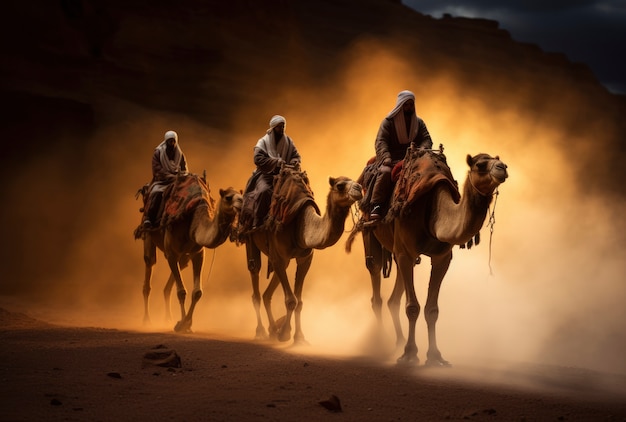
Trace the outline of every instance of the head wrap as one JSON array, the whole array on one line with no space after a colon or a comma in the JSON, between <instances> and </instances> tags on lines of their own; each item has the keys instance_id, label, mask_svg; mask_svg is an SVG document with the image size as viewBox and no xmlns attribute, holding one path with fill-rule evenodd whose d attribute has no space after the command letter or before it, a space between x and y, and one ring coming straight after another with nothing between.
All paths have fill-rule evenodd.
<instances>
[{"instance_id":1,"label":"head wrap","mask_svg":"<svg viewBox=\"0 0 626 422\"><path fill-rule=\"evenodd\" d=\"M274 115L270 120L269 124L270 128L270 130L277 126L278 124L283 123L286 125L286 121L284 117L279 115Z\"/></svg>"},{"instance_id":2,"label":"head wrap","mask_svg":"<svg viewBox=\"0 0 626 422\"><path fill-rule=\"evenodd\" d=\"M387 117L391 117L398 113L402 108L405 102L409 100L411 100L415 101L415 96L413 92L407 90L403 90L405 91L402 91L398 94L397 99L396 105L394 109L388 113Z\"/></svg>"},{"instance_id":3,"label":"head wrap","mask_svg":"<svg viewBox=\"0 0 626 422\"><path fill-rule=\"evenodd\" d=\"M164 140L165 141L172 138L176 140L177 143L178 141L178 136L176 132L171 130L165 133Z\"/></svg>"},{"instance_id":4,"label":"head wrap","mask_svg":"<svg viewBox=\"0 0 626 422\"><path fill-rule=\"evenodd\" d=\"M393 120L399 144L407 144L417 136L419 123L418 125L417 117L415 113L410 117L409 127L407 133L407 123L405 119L404 113L400 113L405 103L410 100L415 100L415 96L413 92L405 90L398 94L395 108L386 116Z\"/></svg>"}]
</instances>

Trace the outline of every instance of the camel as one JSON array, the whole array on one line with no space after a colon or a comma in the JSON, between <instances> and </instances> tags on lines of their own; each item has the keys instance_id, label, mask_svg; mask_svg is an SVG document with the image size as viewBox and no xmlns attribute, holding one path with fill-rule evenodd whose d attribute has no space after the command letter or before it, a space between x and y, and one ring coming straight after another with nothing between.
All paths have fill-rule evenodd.
<instances>
[{"instance_id":1,"label":"camel","mask_svg":"<svg viewBox=\"0 0 626 422\"><path fill-rule=\"evenodd\" d=\"M396 334L396 345L400 346L404 341L399 318L399 310L402 294L406 292L406 313L409 323L408 334L403 353L398 359L399 364L418 364L415 328L420 309L414 286L413 266L420 261L420 254L431 258L431 272L424 314L426 321L429 341L426 366L446 366L451 365L442 356L436 342L436 324L439 313L438 300L441 284L452 260L452 249L454 245L470 245L473 238L477 236L484 222L496 188L508 178L507 166L499 158L482 153L472 157L468 154L466 159L469 169L461 196L452 177L441 146L439 153L410 146L407 152L398 182L395 187L390 210L385 218L378 224L361 220L350 235L346 244L346 251L350 252L351 244L357 232L362 232L367 265L373 289L372 307L376 317L379 334L382 330L381 272L390 261L390 250L396 265L397 272L395 284L388 302ZM429 164L432 172L417 167L419 162Z\"/></svg>"},{"instance_id":2,"label":"camel","mask_svg":"<svg viewBox=\"0 0 626 422\"><path fill-rule=\"evenodd\" d=\"M152 269L156 262L156 249L163 251L171 272L164 289L166 319L171 321L170 298L172 287L176 283L181 316L174 329L177 332L190 332L194 309L202 295L201 275L204 259L204 248L216 248L225 242L230 235L242 206L243 200L242 193L231 187L219 190L220 198L216 206L204 178L193 174L185 176L178 176L176 181L164 195L165 210L160 227L146 231L141 225L135 232L135 236L143 238L145 270L143 289L144 305L144 324L150 324L149 299L151 288ZM181 275L181 270L187 267L190 260L192 264L194 285L189 310L185 311L185 301L187 293Z\"/></svg>"},{"instance_id":3,"label":"camel","mask_svg":"<svg viewBox=\"0 0 626 422\"><path fill-rule=\"evenodd\" d=\"M263 227L243 235L242 241L246 244L246 253L253 291L252 299L257 318L256 339L277 339L282 342L289 341L291 334L291 316L295 311L295 321L294 344L307 344L301 327L302 295L304 281L312 262L314 249L325 249L335 244L343 234L345 221L353 204L362 198L362 186L346 176L329 177L330 190L328 194L325 214L321 215L318 207L309 188L306 173L289 166L284 166L279 175L275 177L273 198L268 219ZM272 270L273 275L267 288L263 294L263 302L268 318L268 335L262 323L260 310L261 298L259 283L259 274L261 266L261 252L268 257L268 277ZM286 315L278 321L274 319L271 308L272 295L279 284L282 286L285 299ZM296 260L297 265L293 290L291 289L286 270L292 258ZM276 217L278 213L284 212L290 206L292 212L286 218ZM293 193L299 189L298 195Z\"/></svg>"}]
</instances>

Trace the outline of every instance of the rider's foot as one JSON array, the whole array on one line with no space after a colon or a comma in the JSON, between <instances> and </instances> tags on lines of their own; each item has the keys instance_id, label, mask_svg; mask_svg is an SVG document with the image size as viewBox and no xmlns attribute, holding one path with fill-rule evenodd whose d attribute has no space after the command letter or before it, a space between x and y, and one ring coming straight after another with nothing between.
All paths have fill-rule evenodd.
<instances>
[{"instance_id":1,"label":"rider's foot","mask_svg":"<svg viewBox=\"0 0 626 422\"><path fill-rule=\"evenodd\" d=\"M370 221L377 221L381 219L382 217L382 207L379 205L375 205L372 209L372 210L369 217Z\"/></svg>"}]
</instances>

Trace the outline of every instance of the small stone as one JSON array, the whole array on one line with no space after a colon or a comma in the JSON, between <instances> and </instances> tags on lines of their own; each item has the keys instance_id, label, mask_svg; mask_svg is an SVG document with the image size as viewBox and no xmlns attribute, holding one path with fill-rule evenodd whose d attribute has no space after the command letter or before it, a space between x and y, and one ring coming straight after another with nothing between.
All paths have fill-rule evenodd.
<instances>
[{"instance_id":1,"label":"small stone","mask_svg":"<svg viewBox=\"0 0 626 422\"><path fill-rule=\"evenodd\" d=\"M319 404L328 410L332 412L342 412L342 408L341 406L340 399L335 395L331 395L328 399L320 401Z\"/></svg>"}]
</instances>

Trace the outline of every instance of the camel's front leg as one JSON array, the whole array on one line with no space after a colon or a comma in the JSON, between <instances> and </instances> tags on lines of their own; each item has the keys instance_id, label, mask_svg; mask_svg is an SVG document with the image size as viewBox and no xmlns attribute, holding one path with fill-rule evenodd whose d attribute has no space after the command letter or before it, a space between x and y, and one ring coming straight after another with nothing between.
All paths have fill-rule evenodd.
<instances>
[{"instance_id":1,"label":"camel's front leg","mask_svg":"<svg viewBox=\"0 0 626 422\"><path fill-rule=\"evenodd\" d=\"M269 337L273 339L277 338L279 328L274 318L272 308L272 298L274 293L280 282L275 272L274 273L266 289L263 294L263 301L266 312L268 319L268 325Z\"/></svg>"},{"instance_id":2,"label":"camel's front leg","mask_svg":"<svg viewBox=\"0 0 626 422\"><path fill-rule=\"evenodd\" d=\"M414 285L413 268L415 259L404 253L396 254L398 272L398 276L403 283L406 296L406 312L408 320L408 336L403 355L398 359L398 363L413 364L420 363L417 354L418 350L415 337L416 322L420 312L420 306L416 296Z\"/></svg>"},{"instance_id":3,"label":"camel's front leg","mask_svg":"<svg viewBox=\"0 0 626 422\"><path fill-rule=\"evenodd\" d=\"M146 235L144 239L144 257L145 268L143 288L144 310L144 314L143 323L146 325L150 324L149 299L151 291L151 287L152 269L156 262L156 245L151 241L150 237Z\"/></svg>"},{"instance_id":4,"label":"camel's front leg","mask_svg":"<svg viewBox=\"0 0 626 422\"><path fill-rule=\"evenodd\" d=\"M294 294L289 283L286 270L289 262L281 259L276 259L271 262L275 273L275 278L279 281L283 289L285 301L286 314L282 323L277 332L278 340L283 342L289 340L291 336L291 317L297 305L297 299ZM264 293L264 301L266 296ZM274 282L274 277L271 281ZM271 293L269 297L271 298Z\"/></svg>"},{"instance_id":5,"label":"camel's front leg","mask_svg":"<svg viewBox=\"0 0 626 422\"><path fill-rule=\"evenodd\" d=\"M201 248L198 252L193 255L191 259L194 283L192 294L190 307L186 315L175 327L175 331L191 332L192 321L195 308L203 293L202 288L201 276L204 259L204 248Z\"/></svg>"},{"instance_id":6,"label":"camel's front leg","mask_svg":"<svg viewBox=\"0 0 626 422\"><path fill-rule=\"evenodd\" d=\"M433 257L431 260L432 264L430 280L428 290L428 295L424 311L427 325L429 344L426 365L431 366L450 366L449 362L444 360L437 346L436 335L436 324L439 315L438 300L441 284L446 273L447 273L452 257L452 250L448 253L439 257Z\"/></svg>"},{"instance_id":7,"label":"camel's front leg","mask_svg":"<svg viewBox=\"0 0 626 422\"><path fill-rule=\"evenodd\" d=\"M297 300L297 304L295 310L295 321L294 344L309 344L305 339L301 326L301 314L303 306L302 296L304 280L310 268L313 257L313 251L310 254L303 258L299 258L297 261L297 267L295 276L294 293Z\"/></svg>"},{"instance_id":8,"label":"camel's front leg","mask_svg":"<svg viewBox=\"0 0 626 422\"><path fill-rule=\"evenodd\" d=\"M381 275L383 262L382 253L382 247L371 231L368 230L363 232L363 237L365 256L366 266L370 275L372 289L371 306L376 318L377 328L376 336L380 336L384 332L383 328L382 311L381 280Z\"/></svg>"},{"instance_id":9,"label":"camel's front leg","mask_svg":"<svg viewBox=\"0 0 626 422\"><path fill-rule=\"evenodd\" d=\"M268 339L268 335L263 325L260 311L261 301L261 296L259 284L259 275L261 267L261 253L254 243L252 239L249 238L246 242L246 256L252 284L253 295L252 296L252 300L256 315L257 323L255 339L260 340Z\"/></svg>"},{"instance_id":10,"label":"camel's front leg","mask_svg":"<svg viewBox=\"0 0 626 422\"><path fill-rule=\"evenodd\" d=\"M404 284L398 275L397 275L391 295L387 303L393 322L396 335L396 348L399 350L405 343L405 338L402 331L400 316L400 304L405 288Z\"/></svg>"},{"instance_id":11,"label":"camel's front leg","mask_svg":"<svg viewBox=\"0 0 626 422\"><path fill-rule=\"evenodd\" d=\"M184 320L186 315L185 306L186 292L180 271L178 257L174 256L167 256L168 263L172 274L176 282L177 290L177 295L179 303L181 315L181 319L176 325L174 329L175 331L179 331L179 324Z\"/></svg>"}]
</instances>

